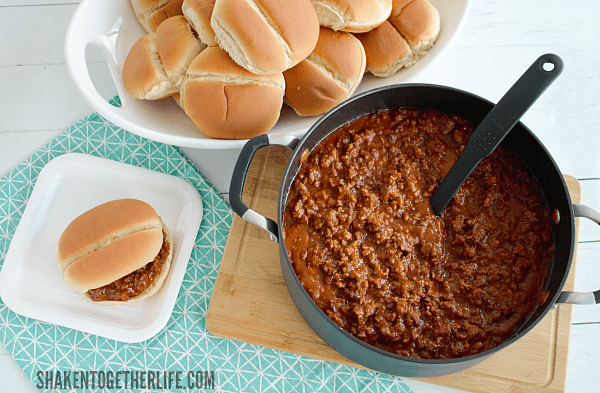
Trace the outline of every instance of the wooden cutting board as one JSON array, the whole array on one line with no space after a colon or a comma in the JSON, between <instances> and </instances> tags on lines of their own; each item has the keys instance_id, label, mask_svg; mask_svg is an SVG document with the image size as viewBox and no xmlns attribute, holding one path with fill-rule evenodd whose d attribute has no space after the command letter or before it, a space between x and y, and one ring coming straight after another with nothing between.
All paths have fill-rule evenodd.
<instances>
[{"instance_id":1,"label":"wooden cutting board","mask_svg":"<svg viewBox=\"0 0 600 393\"><path fill-rule=\"evenodd\" d=\"M209 332L214 335L354 367L362 367L340 355L321 340L305 322L295 307L288 293L280 267L278 245L270 240L267 232L235 216L221 262L207 316L206 325ZM421 379L426 382L474 392L564 392L565 385L572 307L563 305L550 312L533 330L514 344L474 367L461 372L441 377ZM284 170L291 153L281 146L272 146L258 151L249 169L244 190L244 202L252 209L271 218L276 218L278 192ZM580 189L578 181L572 177L565 176L573 202L577 204L580 200ZM573 291L575 267L574 262L564 290Z\"/></svg>"}]
</instances>

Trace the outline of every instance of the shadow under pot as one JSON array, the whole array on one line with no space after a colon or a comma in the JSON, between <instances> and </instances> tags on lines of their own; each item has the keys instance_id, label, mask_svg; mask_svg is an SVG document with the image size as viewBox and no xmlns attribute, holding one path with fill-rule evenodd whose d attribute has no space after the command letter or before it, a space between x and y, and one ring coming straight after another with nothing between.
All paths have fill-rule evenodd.
<instances>
[{"instance_id":1,"label":"shadow under pot","mask_svg":"<svg viewBox=\"0 0 600 393\"><path fill-rule=\"evenodd\" d=\"M523 123L517 123L501 144L502 148L512 153L527 169L537 184L545 205L556 215L551 231L554 253L543 284L542 295L530 315L523 319L513 333L496 346L478 353L461 357L438 359L427 359L401 355L384 350L361 340L342 328L318 307L301 283L290 261L284 240L283 224L285 211L293 182L310 152L332 133L346 124L362 116L384 111L405 108L427 111L431 110L463 119L474 125L479 124L492 109L494 104L471 93L444 86L421 84L403 84L376 89L357 96L341 104L319 119L301 140L289 135L263 135L253 138L244 147L234 168L229 197L232 208L237 215L269 232L272 240L279 243L281 267L290 296L303 318L318 336L343 356L367 368L389 374L406 377L429 377L445 375L471 367L510 345L532 329L557 304L597 304L600 300L600 291L589 293L562 292L572 261L575 244L575 217L586 217L600 224L600 212L583 205L572 204L566 184L555 162L543 145ZM248 167L257 150L270 144L284 145L293 151L283 176L278 199L277 222L263 216L245 206L241 198Z\"/></svg>"}]
</instances>

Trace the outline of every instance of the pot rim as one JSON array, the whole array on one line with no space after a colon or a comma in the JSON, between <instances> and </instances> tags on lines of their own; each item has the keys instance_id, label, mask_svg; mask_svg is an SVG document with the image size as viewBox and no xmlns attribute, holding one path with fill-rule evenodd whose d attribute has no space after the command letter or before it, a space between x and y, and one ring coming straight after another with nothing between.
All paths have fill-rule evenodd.
<instances>
[{"instance_id":1,"label":"pot rim","mask_svg":"<svg viewBox=\"0 0 600 393\"><path fill-rule=\"evenodd\" d=\"M456 358L440 359L429 359L415 358L396 354L376 347L363 341L346 331L325 314L316 304L308 294L299 280L287 255L287 250L284 241L280 241L280 249L283 256L279 262L287 264L294 273L292 279L295 285L301 289L301 293L308 301L310 309L318 314L320 319L324 319L327 324L341 333L348 339L364 348L390 359L427 365L445 365L472 362L476 363L509 346L528 333L554 308L571 269L575 245L575 229L573 208L571 198L565 181L555 161L546 148L539 139L529 128L520 121L512 128L521 127L533 138L553 164L553 169L560 175L561 185L561 193L564 192L569 209L571 238L566 272L561 279L558 291L543 304L543 309L531 324L524 329L522 328L535 313L535 307L529 317L522 322L520 328L500 344L488 350L475 354ZM278 198L277 222L279 239L284 239L282 229L285 204L293 178L288 187L283 187L284 181L290 177L291 163L302 150L306 150L303 146L312 133L331 117L335 115L349 105L366 97L376 95L389 90L401 90L413 88L425 88L435 90L444 90L476 99L491 107L495 106L493 102L473 93L456 88L437 84L417 83L405 83L385 86L367 91L353 97L336 106L317 120L300 140L289 159L283 176ZM309 148L309 153L336 129L336 128L326 133L319 141ZM399 108L380 108L369 113L375 113L382 110ZM344 124L345 124L363 115L359 115L348 120ZM545 200L547 199L542 189L538 186ZM427 109L414 105L413 109ZM545 281L545 286L551 273L551 269ZM293 175L294 179L300 166ZM409 105L402 108L411 108Z\"/></svg>"}]
</instances>

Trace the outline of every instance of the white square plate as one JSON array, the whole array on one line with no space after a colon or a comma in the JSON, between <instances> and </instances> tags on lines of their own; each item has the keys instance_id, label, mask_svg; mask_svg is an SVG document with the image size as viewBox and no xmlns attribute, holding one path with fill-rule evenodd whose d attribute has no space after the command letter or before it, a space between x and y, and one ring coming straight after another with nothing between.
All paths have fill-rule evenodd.
<instances>
[{"instance_id":1,"label":"white square plate","mask_svg":"<svg viewBox=\"0 0 600 393\"><path fill-rule=\"evenodd\" d=\"M9 248L0 275L0 298L14 312L24 316L129 343L144 341L158 333L167 323L175 304L202 218L202 201L195 187L181 178L110 160L82 154L66 154L52 160L42 169ZM151 297L124 305L104 306L88 302L66 285L55 257L56 248L61 234L71 221L84 212L103 203L120 198L134 198L144 201L153 207L172 233L174 255L171 270L162 288Z\"/></svg>"}]
</instances>

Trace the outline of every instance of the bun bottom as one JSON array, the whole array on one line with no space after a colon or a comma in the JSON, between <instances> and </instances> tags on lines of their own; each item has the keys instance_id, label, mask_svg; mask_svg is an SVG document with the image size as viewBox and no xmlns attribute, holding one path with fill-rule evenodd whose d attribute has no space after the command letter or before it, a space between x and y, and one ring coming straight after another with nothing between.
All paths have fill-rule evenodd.
<instances>
[{"instance_id":1,"label":"bun bottom","mask_svg":"<svg viewBox=\"0 0 600 393\"><path fill-rule=\"evenodd\" d=\"M165 243L169 245L169 252L163 264L161 272L159 275L146 290L136 296L124 301L116 301L112 300L100 301L93 301L87 291L85 292L77 291L77 293L89 302L106 306L131 303L132 302L144 299L155 294L161 288L169 274L172 262L173 249L171 232L161 219L162 229L165 233Z\"/></svg>"}]
</instances>

